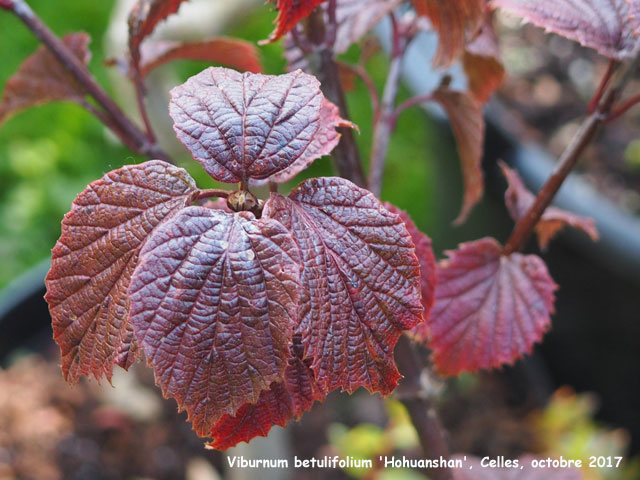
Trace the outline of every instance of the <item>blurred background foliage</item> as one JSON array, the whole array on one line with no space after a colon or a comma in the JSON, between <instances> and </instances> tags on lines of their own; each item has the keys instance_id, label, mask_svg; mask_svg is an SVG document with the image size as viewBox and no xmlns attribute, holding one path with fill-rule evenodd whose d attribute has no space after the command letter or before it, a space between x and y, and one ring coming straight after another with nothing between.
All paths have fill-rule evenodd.
<instances>
[{"instance_id":1,"label":"blurred background foliage","mask_svg":"<svg viewBox=\"0 0 640 480\"><path fill-rule=\"evenodd\" d=\"M0 127L0 253L3 263L0 273L0 289L29 267L46 259L60 232L60 222L75 197L90 182L99 178L108 171L126 164L144 161L116 141L95 118L75 104L55 103L21 112ZM419 227L434 237L435 247L455 245L441 238L451 232L450 222L458 212L460 197L460 176L455 151L448 131L436 126L420 109L414 108L402 114L390 147L382 199L393 202L410 213ZM117 90L113 83L114 73L102 63L105 58L104 37L115 1L89 2L70 0L61 4L44 0L31 0L30 5L58 35L84 30L92 36L90 70L109 91ZM39 43L27 29L10 14L1 13L0 26L5 41L0 43L0 83L2 87L27 56L34 52ZM365 163L370 151L372 108L368 93L360 81L356 81L356 88L347 95L353 121L361 128L357 137ZM269 36L275 14L270 6L262 5L235 24L226 34L256 42ZM283 72L285 64L280 44L259 47L266 73L275 74ZM368 59L367 68L381 91L388 62L383 52ZM281 190L287 190L304 178L332 174L330 161L322 159ZM213 183L199 165L184 154L177 159L205 188ZM205 63L182 61L170 66L182 81L206 67ZM353 61L358 58L358 47L353 47L344 57ZM443 171L453 176L453 188L442 182ZM462 238L468 228L473 228L473 220L470 226L457 231L454 236ZM400 102L409 96L405 89L400 96Z\"/></svg>"}]
</instances>

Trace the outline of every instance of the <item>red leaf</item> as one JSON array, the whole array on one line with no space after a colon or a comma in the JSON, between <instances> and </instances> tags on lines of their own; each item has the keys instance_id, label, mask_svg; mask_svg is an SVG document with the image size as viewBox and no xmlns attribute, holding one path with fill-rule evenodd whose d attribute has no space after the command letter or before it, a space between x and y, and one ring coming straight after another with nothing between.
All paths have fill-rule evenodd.
<instances>
[{"instance_id":1,"label":"red leaf","mask_svg":"<svg viewBox=\"0 0 640 480\"><path fill-rule=\"evenodd\" d=\"M438 34L439 38L439 46L434 59L434 65L438 67L448 67L462 55L467 39L473 37L483 22L486 5L486 0L411 0L418 15L427 17Z\"/></svg>"},{"instance_id":2,"label":"red leaf","mask_svg":"<svg viewBox=\"0 0 640 480\"><path fill-rule=\"evenodd\" d=\"M45 46L40 46L35 53L28 57L22 64L17 72L7 81L0 106L0 124L12 115L24 109L54 101L66 100L81 103L85 96L85 90ZM88 49L90 38L86 33L74 33L65 36L62 41L84 65L88 64L91 55Z\"/></svg>"},{"instance_id":3,"label":"red leaf","mask_svg":"<svg viewBox=\"0 0 640 480\"><path fill-rule=\"evenodd\" d=\"M311 14L315 8L326 0L268 0L273 3L276 3L276 7L279 13L275 21L276 26L275 30L271 33L268 39L258 43L264 44L274 42L294 28L297 23Z\"/></svg>"},{"instance_id":4,"label":"red leaf","mask_svg":"<svg viewBox=\"0 0 640 480\"><path fill-rule=\"evenodd\" d=\"M482 106L470 93L454 91L443 86L433 92L432 96L443 108L447 113L456 141L461 163L464 185L464 196L461 210L454 223L459 224L464 222L473 207L481 199L484 189L484 183L481 165L484 140L485 124L482 111Z\"/></svg>"},{"instance_id":5,"label":"red leaf","mask_svg":"<svg viewBox=\"0 0 640 480\"><path fill-rule=\"evenodd\" d=\"M583 476L577 468L557 467L541 467L533 468L530 463L537 458L532 455L523 455L517 459L518 464L518 468L504 466L500 467L490 467L486 466L487 461L485 459L484 466L480 458L472 456L466 456L458 455L451 456L453 460L459 459L463 462L464 468L457 468L452 470L454 480L582 480ZM502 461L514 461L511 459L506 459L502 460L499 456L494 459L489 460Z\"/></svg>"},{"instance_id":6,"label":"red leaf","mask_svg":"<svg viewBox=\"0 0 640 480\"><path fill-rule=\"evenodd\" d=\"M196 60L227 65L237 70L258 73L262 71L258 52L254 45L248 42L237 39L220 37L198 42L186 43L171 41L146 42L141 49L140 71L143 77L156 68L166 63L177 60Z\"/></svg>"},{"instance_id":7,"label":"red leaf","mask_svg":"<svg viewBox=\"0 0 640 480\"><path fill-rule=\"evenodd\" d=\"M177 12L180 6L185 0L138 0L130 12L128 20L129 30L129 49L133 60L137 63L139 59L139 54L140 45L145 38L150 35L158 24L169 16Z\"/></svg>"},{"instance_id":8,"label":"red leaf","mask_svg":"<svg viewBox=\"0 0 640 480\"><path fill-rule=\"evenodd\" d=\"M362 386L373 392L378 391L386 395L394 389L400 376L393 361L393 350L401 331L413 328L421 319L419 266L411 239L401 219L386 210L372 194L341 178L319 178L305 181L290 193L289 198L273 193L265 205L262 215L278 220L291 232L301 251L303 268L301 278L303 287L299 304L300 329L306 357L313 357L312 366L319 384L325 392L342 387L350 393Z\"/></svg>"},{"instance_id":9,"label":"red leaf","mask_svg":"<svg viewBox=\"0 0 640 480\"><path fill-rule=\"evenodd\" d=\"M297 247L283 226L270 219L257 220L248 212L230 214L223 211L193 206L184 209L154 231L142 250L129 290L131 318L136 336L165 395L175 398L181 410L186 409L197 433L205 437L224 414L234 415L244 403L256 403L261 392L283 378L288 359L293 326L296 322L296 309L299 286L299 256Z\"/></svg>"},{"instance_id":10,"label":"red leaf","mask_svg":"<svg viewBox=\"0 0 640 480\"><path fill-rule=\"evenodd\" d=\"M212 67L189 79L184 85L172 89L170 111L178 137L213 178L225 182L238 182L249 179L265 179L272 175L280 182L286 181L316 158L328 154L337 144L339 137L333 131L335 127L347 125L337 114L337 109L323 97L318 81L312 76L298 71L278 76L245 73L241 74L233 70Z\"/></svg>"},{"instance_id":11,"label":"red leaf","mask_svg":"<svg viewBox=\"0 0 640 480\"><path fill-rule=\"evenodd\" d=\"M579 216L563 210L553 207L548 207L542 216L536 227L540 248L544 250L552 238L557 233L566 225L568 225L583 231L590 236L593 241L597 241L599 237L594 220L586 217ZM515 170L510 169L501 161L500 166L508 182L509 186L505 194L505 199L507 207L513 219L517 221L525 215L535 200L535 196L526 188Z\"/></svg>"},{"instance_id":12,"label":"red leaf","mask_svg":"<svg viewBox=\"0 0 640 480\"><path fill-rule=\"evenodd\" d=\"M52 266L46 278L47 293L45 298L49 304L55 340L61 348L63 374L68 381L75 382L82 375L92 375L98 380L103 374L110 380L115 364L127 369L135 360L132 328L128 322L127 291L140 247L152 230L169 215L188 204L197 192L194 182L184 170L160 161L151 161L138 165L127 166L109 173L101 179L90 184L76 199L62 223L62 235L52 251Z\"/></svg>"},{"instance_id":13,"label":"red leaf","mask_svg":"<svg viewBox=\"0 0 640 480\"><path fill-rule=\"evenodd\" d=\"M486 22L478 35L472 42L467 45L462 58L462 62L469 84L469 90L478 101L482 104L486 103L493 94L501 85L505 76L505 70L499 58L499 51L496 37L492 27L491 22Z\"/></svg>"},{"instance_id":14,"label":"red leaf","mask_svg":"<svg viewBox=\"0 0 640 480\"><path fill-rule=\"evenodd\" d=\"M527 21L546 30L563 36L595 50L607 57L620 60L630 59L633 55L636 40L629 5L627 0L492 0L492 5L524 18Z\"/></svg>"},{"instance_id":15,"label":"red leaf","mask_svg":"<svg viewBox=\"0 0 640 480\"><path fill-rule=\"evenodd\" d=\"M298 336L294 336L293 351L288 363L285 373L285 381L272 383L271 388L262 392L256 404L244 404L234 416L226 415L217 422L209 436L215 439L206 446L210 448L224 450L233 446L242 441L248 441L257 436L266 436L274 425L285 427L286 423L295 417L299 417L306 411L310 410L316 400L321 401L326 397L320 390L316 382L309 360L303 360L303 349Z\"/></svg>"},{"instance_id":16,"label":"red leaf","mask_svg":"<svg viewBox=\"0 0 640 480\"><path fill-rule=\"evenodd\" d=\"M428 336L428 322L431 310L435 300L436 276L436 262L433 252L430 238L419 230L406 212L385 201L384 206L391 212L398 215L402 219L415 246L417 257L420 265L421 279L421 292L423 311L423 318L421 322L413 328L412 333L418 341L426 341Z\"/></svg>"},{"instance_id":17,"label":"red leaf","mask_svg":"<svg viewBox=\"0 0 640 480\"><path fill-rule=\"evenodd\" d=\"M462 372L496 367L513 362L524 354L530 352L535 342L539 341L550 325L550 315L554 310L554 292L558 287L552 280L542 259L534 255L512 254L508 256L501 256L502 247L493 239L485 238L480 240L462 244L458 250L447 252L450 258L439 263L435 304L429 324L430 338L429 345L433 350L437 370L446 375L456 375Z\"/></svg>"}]
</instances>

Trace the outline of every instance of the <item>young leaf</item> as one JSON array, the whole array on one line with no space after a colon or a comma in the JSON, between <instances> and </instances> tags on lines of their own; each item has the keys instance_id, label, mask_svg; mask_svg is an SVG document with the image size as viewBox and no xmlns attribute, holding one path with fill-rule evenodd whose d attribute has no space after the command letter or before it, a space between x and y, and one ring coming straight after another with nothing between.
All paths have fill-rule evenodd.
<instances>
[{"instance_id":1,"label":"young leaf","mask_svg":"<svg viewBox=\"0 0 640 480\"><path fill-rule=\"evenodd\" d=\"M406 212L385 201L384 206L391 212L398 215L402 219L415 246L416 252L420 267L421 279L421 291L423 311L423 318L421 322L413 328L412 333L418 341L426 341L428 336L428 323L430 314L435 298L435 292L437 280L436 273L436 261L433 252L430 238L419 230Z\"/></svg>"},{"instance_id":2,"label":"young leaf","mask_svg":"<svg viewBox=\"0 0 640 480\"><path fill-rule=\"evenodd\" d=\"M461 210L454 223L459 224L465 221L472 208L482 198L484 187L483 173L481 166L484 138L485 124L482 111L482 105L469 93L450 90L446 87L440 87L433 92L432 96L443 108L447 114L452 128L461 162L464 186L464 196Z\"/></svg>"},{"instance_id":3,"label":"young leaf","mask_svg":"<svg viewBox=\"0 0 640 480\"><path fill-rule=\"evenodd\" d=\"M550 325L550 315L554 310L554 292L558 287L552 280L542 259L534 255L525 255L514 253L508 256L501 256L502 247L494 239L486 238L480 240L462 244L458 250L447 252L450 258L441 262L438 268L438 286L436 290L436 299L429 325L430 343L437 370L446 375L456 375L462 372L493 368L505 364L510 364L523 355L530 352L535 342L539 341Z\"/></svg>"},{"instance_id":4,"label":"young leaf","mask_svg":"<svg viewBox=\"0 0 640 480\"><path fill-rule=\"evenodd\" d=\"M137 63L139 61L140 49L140 45L145 38L150 35L158 24L169 16L177 12L180 6L185 0L138 0L130 12L128 20L129 32L129 48L132 59Z\"/></svg>"},{"instance_id":5,"label":"young leaf","mask_svg":"<svg viewBox=\"0 0 640 480\"><path fill-rule=\"evenodd\" d=\"M294 28L297 23L310 15L316 7L327 0L268 0L275 4L278 11L278 15L275 21L276 27L267 40L259 42L262 44L274 42Z\"/></svg>"},{"instance_id":6,"label":"young leaf","mask_svg":"<svg viewBox=\"0 0 640 480\"><path fill-rule=\"evenodd\" d=\"M585 480L578 468L556 467L542 467L532 468L531 462L537 458L532 455L523 455L517 459L519 467L494 467L486 468L480 458L473 456L456 454L451 459L461 459L469 468L452 469L453 477L454 480ZM547 459L540 458L540 462Z\"/></svg>"},{"instance_id":7,"label":"young leaf","mask_svg":"<svg viewBox=\"0 0 640 480\"><path fill-rule=\"evenodd\" d=\"M434 58L434 65L438 67L448 67L462 55L467 39L473 37L482 24L485 12L486 0L412 0L415 9L418 14L429 19L433 27L438 32L439 44L438 49Z\"/></svg>"},{"instance_id":8,"label":"young leaf","mask_svg":"<svg viewBox=\"0 0 640 480\"><path fill-rule=\"evenodd\" d=\"M243 404L257 402L261 392L269 388L272 382L282 380L287 363L296 313L300 269L298 248L283 226L271 219L256 220L250 212L230 214L220 210L192 206L184 209L154 231L141 251L139 263L132 277L129 291L131 319L137 339L155 373L156 380L165 395L175 398L181 410L186 409L197 433L206 437L223 414L235 415Z\"/></svg>"},{"instance_id":9,"label":"young leaf","mask_svg":"<svg viewBox=\"0 0 640 480\"><path fill-rule=\"evenodd\" d=\"M470 43L466 47L462 59L462 63L468 80L469 90L480 104L486 103L493 94L501 85L505 76L505 70L499 58L499 51L496 37L490 22L486 22L477 37Z\"/></svg>"},{"instance_id":10,"label":"young leaf","mask_svg":"<svg viewBox=\"0 0 640 480\"><path fill-rule=\"evenodd\" d=\"M71 211L63 218L62 234L52 251L52 265L46 279L47 292L45 296L51 313L54 337L61 349L63 373L67 381L74 382L82 375L92 375L98 380L103 374L110 380L115 364L127 369L135 360L135 347L132 330L128 318L127 293L132 272L136 264L140 247L152 230L169 215L188 204L197 193L196 185L186 171L161 161L151 161L138 165L130 165L106 174L103 178L90 184L73 202Z\"/></svg>"},{"instance_id":11,"label":"young leaf","mask_svg":"<svg viewBox=\"0 0 640 480\"><path fill-rule=\"evenodd\" d=\"M329 153L337 145L338 137L333 128L347 124L337 114L337 110L323 97L317 78L299 71L277 76L246 73L242 74L229 69L210 67L171 91L170 113L178 137L211 176L217 180L230 183L251 179L265 179L280 172L276 180L285 182L316 158Z\"/></svg>"},{"instance_id":12,"label":"young leaf","mask_svg":"<svg viewBox=\"0 0 640 480\"><path fill-rule=\"evenodd\" d=\"M568 225L583 231L590 236L593 241L597 241L599 237L594 220L586 217L579 216L563 210L553 207L548 207L544 213L536 226L536 231L539 243L541 249L546 249L550 241L564 226ZM509 168L501 161L500 166L508 182L509 186L505 193L505 202L510 214L514 220L518 221L525 215L535 200L535 197L525 186L515 170Z\"/></svg>"},{"instance_id":13,"label":"young leaf","mask_svg":"<svg viewBox=\"0 0 640 480\"><path fill-rule=\"evenodd\" d=\"M248 42L237 39L220 37L202 41L188 43L168 41L145 42L141 48L140 70L143 77L156 68L166 63L177 60L196 60L223 64L238 70L258 73L262 71L258 52L254 45Z\"/></svg>"},{"instance_id":14,"label":"young leaf","mask_svg":"<svg viewBox=\"0 0 640 480\"><path fill-rule=\"evenodd\" d=\"M22 64L17 72L7 81L0 106L0 125L12 115L24 109L54 101L66 100L81 103L86 95L84 89L57 59L45 46L41 45L36 52L27 58ZM86 33L75 33L64 36L62 41L76 56L83 63L87 65L91 57L88 48L90 38Z\"/></svg>"},{"instance_id":15,"label":"young leaf","mask_svg":"<svg viewBox=\"0 0 640 480\"><path fill-rule=\"evenodd\" d=\"M312 357L312 366L319 384L325 392L341 387L350 393L362 386L373 392L388 394L394 389L400 376L394 363L393 350L401 331L413 328L421 319L422 309L420 301L420 271L413 244L404 224L398 216L388 212L372 194L341 178L321 178L304 181L286 197L273 193L264 208L262 216L277 219L291 232L301 251L303 268L301 276L302 289L299 304L300 330L305 348L305 357Z\"/></svg>"},{"instance_id":16,"label":"young leaf","mask_svg":"<svg viewBox=\"0 0 640 480\"><path fill-rule=\"evenodd\" d=\"M291 419L300 417L304 412L310 410L316 400L322 401L325 397L316 383L314 374L311 368L309 359L303 360L303 347L298 335L294 335L294 341L292 349L292 355L289 359L283 382L274 382L269 390L263 390L256 404L245 404L238 411L235 416L226 415L217 422L209 436L215 439L206 446L210 448L224 450L233 446L242 441L248 441L257 436L266 436L274 425L285 426Z\"/></svg>"},{"instance_id":17,"label":"young leaf","mask_svg":"<svg viewBox=\"0 0 640 480\"><path fill-rule=\"evenodd\" d=\"M546 30L563 36L595 50L606 57L619 60L627 60L633 57L636 39L628 0L492 0L492 5L524 18L527 21Z\"/></svg>"}]
</instances>

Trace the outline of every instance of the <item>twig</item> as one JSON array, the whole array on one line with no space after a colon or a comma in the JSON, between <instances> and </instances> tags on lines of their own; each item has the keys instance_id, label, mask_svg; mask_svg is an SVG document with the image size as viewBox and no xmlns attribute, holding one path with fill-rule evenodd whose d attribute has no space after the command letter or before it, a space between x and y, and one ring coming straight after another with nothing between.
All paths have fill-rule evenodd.
<instances>
[{"instance_id":1,"label":"twig","mask_svg":"<svg viewBox=\"0 0 640 480\"><path fill-rule=\"evenodd\" d=\"M218 198L226 198L233 192L227 190L219 189L206 189L208 190L203 190L199 192L196 198L198 200L217 197Z\"/></svg>"},{"instance_id":2,"label":"twig","mask_svg":"<svg viewBox=\"0 0 640 480\"><path fill-rule=\"evenodd\" d=\"M308 18L307 36L309 40L320 47L317 53L319 57L318 68L315 73L321 83L321 87L325 97L338 106L341 115L345 120L349 118L345 95L342 86L337 64L334 59L333 48L323 45L326 32L322 9L316 9ZM348 179L362 187L366 187L366 180L362 168L360 156L352 128L341 127L337 129L341 136L341 140L332 153L334 164L340 176ZM319 38L318 31L322 31L322 39Z\"/></svg>"},{"instance_id":3,"label":"twig","mask_svg":"<svg viewBox=\"0 0 640 480\"><path fill-rule=\"evenodd\" d=\"M604 75L600 82L599 86L596 92L590 101L588 107L588 112L589 114L593 113L596 109L615 70L617 63L614 59L610 59L606 70Z\"/></svg>"},{"instance_id":4,"label":"twig","mask_svg":"<svg viewBox=\"0 0 640 480\"><path fill-rule=\"evenodd\" d=\"M632 62L619 74L615 83L600 96L599 101L594 110L584 121L570 143L562 154L554 171L537 195L535 201L526 213L516 224L512 233L505 244L503 254L508 255L521 249L526 243L545 210L551 203L555 195L579 159L584 150L594 138L599 126L608 120L614 104L634 74L640 60L640 39L635 49L637 53Z\"/></svg>"},{"instance_id":5,"label":"twig","mask_svg":"<svg viewBox=\"0 0 640 480\"><path fill-rule=\"evenodd\" d=\"M143 78L140 71L140 67L137 61L132 61L131 70L132 68L132 80L134 85L138 108L141 117L145 126L147 139L152 143L156 143L156 139L153 130L146 107L145 102L146 91Z\"/></svg>"},{"instance_id":6,"label":"twig","mask_svg":"<svg viewBox=\"0 0 640 480\"><path fill-rule=\"evenodd\" d=\"M433 101L433 94L424 94L426 95L421 95L410 98L398 106L395 110L392 118L395 124L399 115L412 106Z\"/></svg>"},{"instance_id":7,"label":"twig","mask_svg":"<svg viewBox=\"0 0 640 480\"><path fill-rule=\"evenodd\" d=\"M406 407L412 422L418 434L420 442L426 456L431 459L448 458L450 453L444 435L444 431L436 412L427 394L423 389L421 382L422 368L412 343L406 336L402 335L397 344L395 351L395 359L399 369L404 377L396 391L398 398ZM451 471L447 468L429 469L430 478L437 480L449 480L453 478Z\"/></svg>"},{"instance_id":8,"label":"twig","mask_svg":"<svg viewBox=\"0 0 640 480\"><path fill-rule=\"evenodd\" d=\"M403 58L410 39L403 35L393 13L390 16L393 29L393 46L390 65L378 114L374 120L373 143L372 148L369 179L368 184L370 189L376 196L380 196L381 192L385 161L391 136L395 125L395 102L401 78Z\"/></svg>"},{"instance_id":9,"label":"twig","mask_svg":"<svg viewBox=\"0 0 640 480\"><path fill-rule=\"evenodd\" d=\"M350 71L361 79L369 92L371 100L373 113L374 113L374 123L379 114L380 100L376 87L371 78L362 65L354 65L337 60L339 67Z\"/></svg>"},{"instance_id":10,"label":"twig","mask_svg":"<svg viewBox=\"0 0 640 480\"><path fill-rule=\"evenodd\" d=\"M608 123L615 120L625 113L631 108L640 102L640 94L637 94L624 101L624 103L612 110L608 116L605 121Z\"/></svg>"},{"instance_id":11,"label":"twig","mask_svg":"<svg viewBox=\"0 0 640 480\"><path fill-rule=\"evenodd\" d=\"M164 160L173 163L170 157L156 144L149 141L145 134L132 123L98 83L89 72L86 67L48 27L38 17L31 9L24 0L0 0L3 2L0 6L14 13L51 52L73 76L104 111L106 116L111 119L111 125L115 126L114 132L119 136L126 135L130 141L126 143L137 153L153 158Z\"/></svg>"}]
</instances>

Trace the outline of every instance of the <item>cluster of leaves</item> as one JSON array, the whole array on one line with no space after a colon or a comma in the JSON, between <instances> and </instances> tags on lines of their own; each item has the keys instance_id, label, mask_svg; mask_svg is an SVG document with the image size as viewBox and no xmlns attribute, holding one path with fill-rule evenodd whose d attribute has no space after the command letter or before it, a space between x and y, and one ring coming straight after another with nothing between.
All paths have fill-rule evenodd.
<instances>
[{"instance_id":1,"label":"cluster of leaves","mask_svg":"<svg viewBox=\"0 0 640 480\"><path fill-rule=\"evenodd\" d=\"M130 39L128 57L114 61L139 85L152 68L181 57L222 63L248 72L211 67L172 90L170 112L178 138L214 180L239 184L238 191L200 190L185 170L157 160L112 171L80 193L64 220L47 281L47 294L66 379L73 382L83 375L110 378L115 364L127 369L143 353L164 393L186 409L198 435L213 437L212 448L224 448L267 432L272 425L282 425L336 389L392 393L400 377L393 358L394 345L405 330L430 347L437 370L446 376L511 363L531 349L549 327L556 287L540 257L510 251L490 237L463 244L437 265L428 239L399 208L379 201L372 193L343 178L310 179L286 195L277 194L277 184L287 181L339 144L338 128L352 128L338 107L323 96L318 80L296 68L313 69L313 56L322 48L334 55L344 52L386 16L393 18L393 57L400 60L411 40L423 30L437 31L440 45L432 63L437 69L461 62L469 82L467 91L451 90L446 79L430 94L407 103L437 102L447 112L458 146L466 191L458 221L463 221L482 196L483 105L499 85L504 75L486 1L394 0L277 0L276 28L267 41L284 38L291 72L280 76L261 75L254 46L235 39L215 38L193 43L159 42L147 38L159 22L177 11L184 0L138 0L129 18ZM571 14L575 0L534 1L496 0L492 3L618 59L629 56L634 43L635 3L622 0L580 0L587 8ZM73 100L88 108L86 87L43 47L28 59L7 85L0 108L0 120L28 106L59 99ZM382 100L374 94L376 132L388 136L405 105L394 105L398 76L390 75ZM566 223L597 237L593 222L550 208L536 227L542 247ZM512 170L503 168L510 185L505 199L516 222L526 216L535 199ZM82 64L88 62L87 36L72 33L63 40ZM249 192L250 186L270 183L272 193L264 202ZM606 2L619 20L600 15ZM313 39L319 24L324 27L324 39ZM226 198L226 203L206 201L212 197ZM351 65L365 80L367 73Z\"/></svg>"},{"instance_id":2,"label":"cluster of leaves","mask_svg":"<svg viewBox=\"0 0 640 480\"><path fill-rule=\"evenodd\" d=\"M235 204L230 193L227 207L191 205L210 194L199 189L185 171L161 161L152 161L110 172L79 195L63 221L62 236L53 251L52 267L47 279L47 298L53 318L54 336L61 348L65 377L73 382L81 375L110 376L115 364L128 369L142 349L165 395L175 398L200 435L213 437L212 447L224 448L267 431L301 413L337 387L351 392L361 386L388 395L395 387L400 376L393 361L393 349L401 332L414 327L421 319L420 272L412 241L400 216L390 213L372 194L341 178L312 179L303 183L286 196L275 193L263 204ZM300 71L280 76L244 73L211 67L172 91L171 113L178 136L211 176L222 182L286 181L315 159L329 152L340 139L334 128L344 124L335 107L323 97L316 79Z\"/></svg>"}]
</instances>

